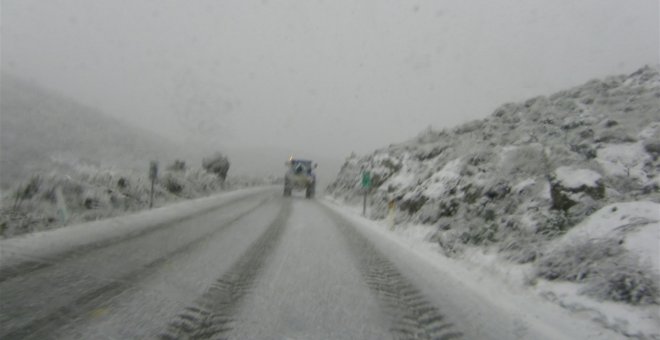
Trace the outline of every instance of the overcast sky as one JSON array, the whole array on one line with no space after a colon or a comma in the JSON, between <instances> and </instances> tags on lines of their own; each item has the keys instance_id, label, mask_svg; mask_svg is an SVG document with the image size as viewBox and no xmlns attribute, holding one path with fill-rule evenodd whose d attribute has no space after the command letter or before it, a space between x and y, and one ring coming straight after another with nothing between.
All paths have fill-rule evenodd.
<instances>
[{"instance_id":1,"label":"overcast sky","mask_svg":"<svg viewBox=\"0 0 660 340\"><path fill-rule=\"evenodd\" d=\"M413 137L430 124L435 128L450 127L469 120L486 117L502 103L550 93L598 77L631 72L646 64L659 64L660 46L659 2L655 0L359 0L192 0L1 0L2 70L28 78L122 119L182 141L204 141L227 148L265 146L312 157L341 159L352 151L362 153Z\"/></svg>"}]
</instances>

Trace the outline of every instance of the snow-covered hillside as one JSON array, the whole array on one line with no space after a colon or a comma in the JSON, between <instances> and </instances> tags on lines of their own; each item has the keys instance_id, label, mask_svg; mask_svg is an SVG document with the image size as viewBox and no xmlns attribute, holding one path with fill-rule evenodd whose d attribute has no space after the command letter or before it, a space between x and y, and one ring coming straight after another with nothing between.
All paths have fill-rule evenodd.
<instances>
[{"instance_id":1,"label":"snow-covered hillside","mask_svg":"<svg viewBox=\"0 0 660 340\"><path fill-rule=\"evenodd\" d=\"M0 110L2 114L0 128L0 188L7 191L18 182L28 181L36 172L48 173L55 171L65 172L75 170L67 165L80 163L105 168L115 167L142 171L148 167L149 160L158 160L169 163L176 159L182 158L191 162L186 156L191 152L165 138L113 118L96 109L85 105L65 96L26 80L3 73L0 76Z\"/></svg>"},{"instance_id":2,"label":"snow-covered hillside","mask_svg":"<svg viewBox=\"0 0 660 340\"><path fill-rule=\"evenodd\" d=\"M369 218L387 219L389 201L396 202L395 223L400 227L418 224L431 226L426 240L439 244L446 256L459 257L476 248L496 253L499 258L533 268L532 282L539 280L578 282L585 296L643 306L657 305L660 301L659 274L660 240L660 75L657 68L647 66L631 74L590 81L583 85L548 96L540 96L521 103L504 104L487 118L442 131L428 129L412 140L377 150L368 156L349 156L327 192L336 200L357 205L362 201L361 175L363 171L371 171L373 185L369 201Z\"/></svg>"},{"instance_id":3,"label":"snow-covered hillside","mask_svg":"<svg viewBox=\"0 0 660 340\"><path fill-rule=\"evenodd\" d=\"M158 206L176 201L210 195L221 191L273 183L277 179L255 177L232 171L224 182L201 168L199 163L184 160L199 158L202 152L194 147L182 147L164 138L112 118L94 109L31 82L2 73L0 77L0 110L2 114L0 128L0 238L8 237L116 216L148 208L150 204L150 181L148 177L149 161L158 160L162 167L154 188L154 205ZM57 198L59 189L62 199Z\"/></svg>"}]
</instances>

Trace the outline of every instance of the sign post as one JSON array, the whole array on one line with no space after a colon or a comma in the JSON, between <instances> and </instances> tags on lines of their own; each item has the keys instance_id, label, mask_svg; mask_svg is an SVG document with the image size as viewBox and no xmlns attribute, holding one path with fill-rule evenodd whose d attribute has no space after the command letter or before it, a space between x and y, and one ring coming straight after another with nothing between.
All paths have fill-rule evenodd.
<instances>
[{"instance_id":1,"label":"sign post","mask_svg":"<svg viewBox=\"0 0 660 340\"><path fill-rule=\"evenodd\" d=\"M69 216L66 204L66 201L63 194L61 185L58 185L55 189L55 194L57 210L62 225L66 225L68 221Z\"/></svg>"},{"instance_id":2,"label":"sign post","mask_svg":"<svg viewBox=\"0 0 660 340\"><path fill-rule=\"evenodd\" d=\"M151 183L150 204L150 210L153 206L154 188L154 185L158 175L158 165L157 161L151 161L150 163L149 174L149 178L151 179Z\"/></svg>"},{"instance_id":3,"label":"sign post","mask_svg":"<svg viewBox=\"0 0 660 340\"><path fill-rule=\"evenodd\" d=\"M364 191L363 206L363 211L362 216L366 216L367 195L370 189L372 184L371 181L371 176L370 172L366 170L362 172L362 187Z\"/></svg>"},{"instance_id":4,"label":"sign post","mask_svg":"<svg viewBox=\"0 0 660 340\"><path fill-rule=\"evenodd\" d=\"M388 203L388 214L387 218L389 226L390 226L390 230L394 230L395 219L396 209L396 200L394 199L390 199Z\"/></svg>"}]
</instances>

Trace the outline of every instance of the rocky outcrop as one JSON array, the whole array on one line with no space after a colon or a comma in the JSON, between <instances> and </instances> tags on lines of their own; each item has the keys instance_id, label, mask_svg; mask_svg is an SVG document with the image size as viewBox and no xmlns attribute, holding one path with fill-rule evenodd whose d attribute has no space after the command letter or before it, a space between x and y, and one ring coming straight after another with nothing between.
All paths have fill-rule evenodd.
<instances>
[{"instance_id":1,"label":"rocky outcrop","mask_svg":"<svg viewBox=\"0 0 660 340\"><path fill-rule=\"evenodd\" d=\"M520 103L508 103L498 108L488 118L441 131L427 129L414 139L378 150L369 155L349 157L335 180L328 188L330 195L350 203L361 202L360 174L364 170L370 170L374 177L370 212L374 220L387 216L387 201L397 201L397 222L435 224L438 230L434 238L446 249L456 249L462 244L480 244L496 242L502 253L514 248L517 254L526 253L519 261L529 261L535 258L535 246L539 240L552 238L563 233L598 209L609 203L632 200L660 201L658 171L660 167L660 75L655 68L645 67L632 74L590 81L583 85L548 96L539 96ZM519 248L530 248L522 253Z\"/></svg>"}]
</instances>

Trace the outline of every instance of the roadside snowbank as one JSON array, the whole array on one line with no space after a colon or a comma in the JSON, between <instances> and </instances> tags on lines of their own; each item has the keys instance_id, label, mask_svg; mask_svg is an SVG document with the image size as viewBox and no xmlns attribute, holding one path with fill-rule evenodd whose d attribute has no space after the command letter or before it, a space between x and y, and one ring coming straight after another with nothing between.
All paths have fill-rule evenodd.
<instances>
[{"instance_id":1,"label":"roadside snowbank","mask_svg":"<svg viewBox=\"0 0 660 340\"><path fill-rule=\"evenodd\" d=\"M325 204L349 218L357 224L380 234L427 261L433 263L442 271L475 292L488 303L498 306L512 313L535 315L537 320L547 320L548 325L536 325L542 333L550 325L563 328L559 333L570 338L585 338L575 327L584 327L589 330L599 328L606 332L596 338L609 338L604 334L612 334L605 330L614 331L622 337L632 337L642 339L660 339L660 310L656 304L637 306L615 302L597 300L582 294L583 284L537 279L533 264L515 264L499 256L495 250L481 247L469 247L457 258L449 258L443 255L441 247L437 243L429 241L438 227L419 224L400 224L393 228L391 223L386 220L375 221L360 217L361 209L356 206L348 206L328 196ZM649 202L629 202L609 205L599 210L548 248L559 249L562 243L581 237L599 238L616 236L623 240L624 247L657 270L660 257L660 204ZM553 331L549 336L559 334ZM593 336L593 331L586 331Z\"/></svg>"},{"instance_id":2,"label":"roadside snowbank","mask_svg":"<svg viewBox=\"0 0 660 340\"><path fill-rule=\"evenodd\" d=\"M234 191L198 199L190 200L132 214L108 219L74 225L52 230L21 235L13 238L0 240L0 267L10 267L32 259L44 260L58 254L78 247L97 242L101 242L122 236L128 233L136 233L155 225L166 223L206 211L219 205L262 192L273 190L274 187L261 187Z\"/></svg>"}]
</instances>

